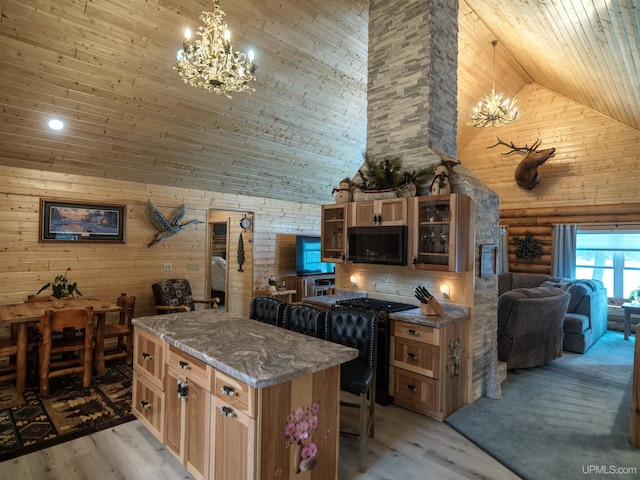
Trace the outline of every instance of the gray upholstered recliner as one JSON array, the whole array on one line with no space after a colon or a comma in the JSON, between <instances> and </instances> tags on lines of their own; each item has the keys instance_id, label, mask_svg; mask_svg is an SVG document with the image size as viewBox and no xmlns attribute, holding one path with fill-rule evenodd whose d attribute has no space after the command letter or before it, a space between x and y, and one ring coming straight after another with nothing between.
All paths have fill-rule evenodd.
<instances>
[{"instance_id":1,"label":"gray upholstered recliner","mask_svg":"<svg viewBox=\"0 0 640 480\"><path fill-rule=\"evenodd\" d=\"M563 350L579 353L584 353L607 331L607 292L602 281L594 279L570 279L537 274L506 273L498 275L499 296L507 291L518 288L531 288L540 286L549 287L557 287L570 294L571 299L565 316Z\"/></svg>"},{"instance_id":2,"label":"gray upholstered recliner","mask_svg":"<svg viewBox=\"0 0 640 480\"><path fill-rule=\"evenodd\" d=\"M563 326L565 315L571 296L559 288L553 287L536 287L532 288L521 288L505 292L499 297L498 308L498 358L502 361L507 361L507 369L526 368L541 365L561 356L563 349Z\"/></svg>"}]
</instances>

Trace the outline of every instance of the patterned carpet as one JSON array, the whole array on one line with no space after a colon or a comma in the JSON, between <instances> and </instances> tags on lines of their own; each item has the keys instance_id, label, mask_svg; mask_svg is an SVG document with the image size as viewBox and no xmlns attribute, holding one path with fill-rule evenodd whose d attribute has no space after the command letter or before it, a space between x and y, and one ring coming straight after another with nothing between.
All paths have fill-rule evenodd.
<instances>
[{"instance_id":1,"label":"patterned carpet","mask_svg":"<svg viewBox=\"0 0 640 480\"><path fill-rule=\"evenodd\" d=\"M40 398L38 385L28 385L25 393L21 395L16 393L14 384L0 384L0 462L28 453L120 424L135 419L131 412L131 388L132 368L123 361L106 362L106 371L102 377L93 377L90 388L83 388L81 374L52 379L50 383L50 395L44 399Z\"/></svg>"}]
</instances>

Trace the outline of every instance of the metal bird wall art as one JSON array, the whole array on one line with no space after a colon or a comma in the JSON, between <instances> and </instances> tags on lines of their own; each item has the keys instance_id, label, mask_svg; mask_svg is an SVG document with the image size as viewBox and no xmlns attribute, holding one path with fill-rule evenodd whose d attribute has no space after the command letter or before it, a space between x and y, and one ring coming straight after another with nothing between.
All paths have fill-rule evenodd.
<instances>
[{"instance_id":1,"label":"metal bird wall art","mask_svg":"<svg viewBox=\"0 0 640 480\"><path fill-rule=\"evenodd\" d=\"M203 223L198 220L192 220L183 224L180 224L187 211L187 204L184 205L174 213L173 217L169 220L159 211L153 200L149 199L147 203L146 210L147 215L150 221L159 231L154 240L150 242L147 246L150 247L165 240L170 237L176 234L189 225Z\"/></svg>"}]
</instances>

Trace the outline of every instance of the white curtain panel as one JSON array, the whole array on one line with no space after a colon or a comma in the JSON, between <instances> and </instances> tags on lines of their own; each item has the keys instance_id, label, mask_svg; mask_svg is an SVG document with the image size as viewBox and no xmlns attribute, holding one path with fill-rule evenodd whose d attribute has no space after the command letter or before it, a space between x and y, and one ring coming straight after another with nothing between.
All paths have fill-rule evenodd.
<instances>
[{"instance_id":1,"label":"white curtain panel","mask_svg":"<svg viewBox=\"0 0 640 480\"><path fill-rule=\"evenodd\" d=\"M500 225L500 232L498 244L498 257L497 274L509 272L508 243L508 230L507 226Z\"/></svg>"}]
</instances>

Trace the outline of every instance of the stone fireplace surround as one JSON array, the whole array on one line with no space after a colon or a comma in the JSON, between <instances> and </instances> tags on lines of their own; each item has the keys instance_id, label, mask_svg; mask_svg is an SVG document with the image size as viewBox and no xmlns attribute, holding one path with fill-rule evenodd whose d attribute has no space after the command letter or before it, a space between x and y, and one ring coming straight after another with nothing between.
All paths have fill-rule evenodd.
<instances>
[{"instance_id":1,"label":"stone fireplace surround","mask_svg":"<svg viewBox=\"0 0 640 480\"><path fill-rule=\"evenodd\" d=\"M458 2L442 0L371 0L369 13L368 102L367 152L375 156L400 155L406 168L418 168L437 163L442 159L455 159L457 151L456 137L457 113ZM471 231L476 235L472 241L474 265L461 279L463 294L452 300L471 307L469 353L471 378L468 383L468 402L472 402L484 394L497 399L501 396L497 370L497 276L478 277L480 245L499 245L499 197L463 166L454 167L451 180L452 191L471 196L475 204L475 214Z\"/></svg>"}]
</instances>

